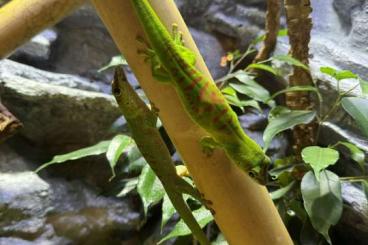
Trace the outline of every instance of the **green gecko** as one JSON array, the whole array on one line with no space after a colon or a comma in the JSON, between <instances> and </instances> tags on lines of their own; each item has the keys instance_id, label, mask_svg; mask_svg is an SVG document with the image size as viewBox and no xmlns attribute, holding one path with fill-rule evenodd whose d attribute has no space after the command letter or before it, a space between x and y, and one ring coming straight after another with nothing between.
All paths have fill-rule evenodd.
<instances>
[{"instance_id":1,"label":"green gecko","mask_svg":"<svg viewBox=\"0 0 368 245\"><path fill-rule=\"evenodd\" d=\"M112 90L120 108L123 113L126 120L132 133L132 136L143 156L149 164L152 169L160 180L173 205L181 217L191 230L198 241L203 245L210 244L206 236L193 216L182 195L183 193L191 195L197 199L202 200L199 191L177 175L176 169L169 152L156 126L157 118L156 113L150 110L146 105L138 96L129 84L122 68L118 66L115 71L114 79L112 83Z\"/></svg>"},{"instance_id":2,"label":"green gecko","mask_svg":"<svg viewBox=\"0 0 368 245\"><path fill-rule=\"evenodd\" d=\"M177 32L177 25L173 26L173 36L171 36L147 0L131 0L142 25L145 33L149 41L150 46L145 52L151 62L153 75L157 80L168 83L174 86L186 111L194 122L207 131L209 135L201 140L201 144L205 152L210 154L217 147L223 148L230 159L231 159L242 169L255 179L259 184L265 184L267 180L267 168L270 162L269 158L265 155L260 146L255 143L250 137L246 135L241 127L236 114L231 108L221 93L213 82L205 77L195 66L195 54L190 50L183 46L181 34Z\"/></svg>"}]
</instances>

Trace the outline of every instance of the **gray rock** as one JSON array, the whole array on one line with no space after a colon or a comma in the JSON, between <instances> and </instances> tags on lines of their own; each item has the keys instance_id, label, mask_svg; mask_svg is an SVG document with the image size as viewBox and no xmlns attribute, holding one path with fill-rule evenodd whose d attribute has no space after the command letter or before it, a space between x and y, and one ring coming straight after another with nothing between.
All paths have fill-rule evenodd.
<instances>
[{"instance_id":1,"label":"gray rock","mask_svg":"<svg viewBox=\"0 0 368 245\"><path fill-rule=\"evenodd\" d=\"M4 173L7 172L20 172L29 170L30 171L34 169L35 169L35 167L29 160L22 156L13 149L8 145L5 143L1 144L0 145L0 172Z\"/></svg>"},{"instance_id":2,"label":"gray rock","mask_svg":"<svg viewBox=\"0 0 368 245\"><path fill-rule=\"evenodd\" d=\"M365 0L333 0L333 7L340 17L342 22L348 25L351 25L351 15L353 11L361 7L361 6Z\"/></svg>"},{"instance_id":3,"label":"gray rock","mask_svg":"<svg viewBox=\"0 0 368 245\"><path fill-rule=\"evenodd\" d=\"M132 200L128 199L123 200L112 197L105 197L98 194L97 190L79 181L70 182L60 179L50 179L42 180L34 172L23 172L21 173L0 173L0 244L23 244L27 245L40 244L44 245L59 244L118 244L122 233L138 229L143 221L139 208L135 209Z\"/></svg>"},{"instance_id":4,"label":"gray rock","mask_svg":"<svg viewBox=\"0 0 368 245\"><path fill-rule=\"evenodd\" d=\"M0 61L0 81L13 80L24 79L28 79L36 81L42 83L64 86L71 88L76 88L89 91L100 91L99 87L93 84L86 79L78 76L63 74L54 73L41 70L9 60L5 59Z\"/></svg>"},{"instance_id":5,"label":"gray rock","mask_svg":"<svg viewBox=\"0 0 368 245\"><path fill-rule=\"evenodd\" d=\"M344 209L343 214L339 223L334 229L338 230L339 235L339 239L342 240L341 244L367 244L363 241L368 241L368 202L362 190L354 185L345 182L342 186L342 195L344 203Z\"/></svg>"},{"instance_id":6,"label":"gray rock","mask_svg":"<svg viewBox=\"0 0 368 245\"><path fill-rule=\"evenodd\" d=\"M111 57L118 55L120 53L116 47L108 32L93 8L90 4L85 4L71 15L67 17L61 22L55 26L59 36L55 43L54 47L52 51L52 56L50 61L53 65L53 71L62 73L77 74L91 79L110 83L112 76L112 72L97 73L97 70L109 63Z\"/></svg>"},{"instance_id":7,"label":"gray rock","mask_svg":"<svg viewBox=\"0 0 368 245\"><path fill-rule=\"evenodd\" d=\"M31 239L36 237L43 233L43 227L45 223L46 214L51 211L50 207L51 201L49 190L49 185L38 177L35 173L31 172L9 174L5 173L0 173L0 236L10 236L8 235Z\"/></svg>"},{"instance_id":8,"label":"gray rock","mask_svg":"<svg viewBox=\"0 0 368 245\"><path fill-rule=\"evenodd\" d=\"M366 1L362 7L362 8L352 13L352 28L351 32L349 36L349 42L355 47L367 54L368 54L368 1Z\"/></svg>"},{"instance_id":9,"label":"gray rock","mask_svg":"<svg viewBox=\"0 0 368 245\"><path fill-rule=\"evenodd\" d=\"M218 40L211 35L193 28L190 28L190 31L196 43L205 62L211 73L214 78L218 78L226 74L226 68L220 66L221 57L226 54Z\"/></svg>"},{"instance_id":10,"label":"gray rock","mask_svg":"<svg viewBox=\"0 0 368 245\"><path fill-rule=\"evenodd\" d=\"M34 37L28 42L17 49L10 57L12 59L23 62L28 63L36 64L40 63L44 63L48 61L50 57L52 43L56 40L57 34L54 30L50 29L46 29L46 30L42 32Z\"/></svg>"},{"instance_id":11,"label":"gray rock","mask_svg":"<svg viewBox=\"0 0 368 245\"><path fill-rule=\"evenodd\" d=\"M212 0L175 0L175 2L181 13L183 17L187 22L191 23L194 22L190 19L194 18L197 18L203 14L207 9L210 4L211 4Z\"/></svg>"},{"instance_id":12,"label":"gray rock","mask_svg":"<svg viewBox=\"0 0 368 245\"><path fill-rule=\"evenodd\" d=\"M60 238L56 237L51 239L45 239L41 237L41 238L31 241L26 240L18 238L12 237L0 237L0 245L57 245L69 245L73 244L72 242L64 238Z\"/></svg>"},{"instance_id":13,"label":"gray rock","mask_svg":"<svg viewBox=\"0 0 368 245\"><path fill-rule=\"evenodd\" d=\"M142 222L139 210L133 208L132 203L127 198L123 201L112 197L105 197L100 195L91 187L86 185L79 181L67 182L60 179L49 179L48 182L50 183L52 192L54 197L52 201L54 209L54 213L48 216L48 221L54 228L57 235L68 238L77 244L118 244L115 242L120 240L120 234L126 231L136 230Z\"/></svg>"},{"instance_id":14,"label":"gray rock","mask_svg":"<svg viewBox=\"0 0 368 245\"><path fill-rule=\"evenodd\" d=\"M113 123L120 115L116 102L112 96L94 92L90 92L37 82L29 79L19 77L13 78L0 78L0 96L4 105L17 116L24 125L24 129L19 133L25 138L33 144L47 151L51 154L63 153L93 144L114 134L108 130Z\"/></svg>"},{"instance_id":15,"label":"gray rock","mask_svg":"<svg viewBox=\"0 0 368 245\"><path fill-rule=\"evenodd\" d=\"M243 47L247 45L255 38L260 34L261 30L258 26L253 23L252 19L249 19L248 16L240 16L236 16L235 14L238 10L238 13L244 13L245 10L243 6L237 6L236 8L219 11L218 10L208 13L206 18L207 22L206 24L208 29L222 34L226 36L234 38L241 44L238 45ZM239 9L243 9L240 11Z\"/></svg>"}]
</instances>

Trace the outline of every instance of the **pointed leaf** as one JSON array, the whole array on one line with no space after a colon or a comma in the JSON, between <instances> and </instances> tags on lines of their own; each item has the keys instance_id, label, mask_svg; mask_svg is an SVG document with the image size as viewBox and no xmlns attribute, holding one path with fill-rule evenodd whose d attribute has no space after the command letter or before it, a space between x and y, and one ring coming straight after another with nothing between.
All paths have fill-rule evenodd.
<instances>
[{"instance_id":1,"label":"pointed leaf","mask_svg":"<svg viewBox=\"0 0 368 245\"><path fill-rule=\"evenodd\" d=\"M273 99L281 94L289 92L316 92L319 97L321 102L320 94L317 88L313 86L293 86L279 91L272 95L269 99L269 100Z\"/></svg>"},{"instance_id":2,"label":"pointed leaf","mask_svg":"<svg viewBox=\"0 0 368 245\"><path fill-rule=\"evenodd\" d=\"M125 196L136 188L138 183L138 178L133 178L129 180L125 183L125 184L124 188L115 196L119 197L125 197Z\"/></svg>"},{"instance_id":3,"label":"pointed leaf","mask_svg":"<svg viewBox=\"0 0 368 245\"><path fill-rule=\"evenodd\" d=\"M162 210L162 214L161 229L163 229L163 228L166 224L172 217L177 211L176 210L172 203L167 194L166 193L163 199ZM189 197L190 196L185 194L183 195L184 201L187 201Z\"/></svg>"},{"instance_id":4,"label":"pointed leaf","mask_svg":"<svg viewBox=\"0 0 368 245\"><path fill-rule=\"evenodd\" d=\"M67 161L80 159L88 156L99 155L106 152L111 141L110 140L108 141L103 141L93 146L88 147L84 148L65 154L61 155L57 155L52 158L52 160L46 163L41 165L40 167L35 170L35 172L38 172L47 167L51 165L63 163Z\"/></svg>"},{"instance_id":5,"label":"pointed leaf","mask_svg":"<svg viewBox=\"0 0 368 245\"><path fill-rule=\"evenodd\" d=\"M305 70L309 71L309 68L304 64L298 60L289 55L279 55L271 57L273 58L271 59L276 60L287 63L287 64L302 68Z\"/></svg>"},{"instance_id":6,"label":"pointed leaf","mask_svg":"<svg viewBox=\"0 0 368 245\"><path fill-rule=\"evenodd\" d=\"M161 240L158 244L159 244L167 240L175 237L188 235L191 234L191 231L186 224L185 224L183 220L180 220L175 226L173 230L167 235L163 238ZM202 229L205 226L214 219L210 211L208 210L203 206L199 209L194 211L193 215Z\"/></svg>"},{"instance_id":7,"label":"pointed leaf","mask_svg":"<svg viewBox=\"0 0 368 245\"><path fill-rule=\"evenodd\" d=\"M232 96L236 95L236 91L232 88L229 86L228 86L221 90L222 93L226 95L232 95Z\"/></svg>"},{"instance_id":8,"label":"pointed leaf","mask_svg":"<svg viewBox=\"0 0 368 245\"><path fill-rule=\"evenodd\" d=\"M99 69L98 72L101 72L114 67L116 66L123 65L127 65L127 62L123 55L119 55L117 56L112 57L109 63L105 66Z\"/></svg>"},{"instance_id":9,"label":"pointed leaf","mask_svg":"<svg viewBox=\"0 0 368 245\"><path fill-rule=\"evenodd\" d=\"M304 175L301 184L301 190L304 202L304 206L307 212L313 226L316 230L324 236L327 241L331 244L331 241L328 232L330 227L339 221L342 213L343 203L341 193L341 184L338 176L327 170L321 171L320 180L319 182L311 171Z\"/></svg>"},{"instance_id":10,"label":"pointed leaf","mask_svg":"<svg viewBox=\"0 0 368 245\"><path fill-rule=\"evenodd\" d=\"M137 146L135 145L129 149L123 161L123 164L127 166L127 172L130 174L137 174L141 173L144 166L148 164L145 159L142 155Z\"/></svg>"},{"instance_id":11,"label":"pointed leaf","mask_svg":"<svg viewBox=\"0 0 368 245\"><path fill-rule=\"evenodd\" d=\"M249 69L251 68L256 69L263 70L271 73L275 75L276 76L278 76L279 75L277 70L275 69L271 66L263 64L257 63L253 64L251 64L246 68Z\"/></svg>"},{"instance_id":12,"label":"pointed leaf","mask_svg":"<svg viewBox=\"0 0 368 245\"><path fill-rule=\"evenodd\" d=\"M175 214L176 210L169 198L167 194L166 193L163 199L162 209L162 213L161 230L162 230L165 225L170 219Z\"/></svg>"},{"instance_id":13,"label":"pointed leaf","mask_svg":"<svg viewBox=\"0 0 368 245\"><path fill-rule=\"evenodd\" d=\"M248 84L250 81L254 81L254 76L248 72L247 72L243 70L239 70L231 74L233 78L235 78L239 81L244 84ZM260 86L259 84L258 86Z\"/></svg>"},{"instance_id":14,"label":"pointed leaf","mask_svg":"<svg viewBox=\"0 0 368 245\"><path fill-rule=\"evenodd\" d=\"M358 77L357 75L352 72L348 70L340 70L342 71L338 71L335 75L335 77L337 80L350 79L357 79Z\"/></svg>"},{"instance_id":15,"label":"pointed leaf","mask_svg":"<svg viewBox=\"0 0 368 245\"><path fill-rule=\"evenodd\" d=\"M157 204L163 197L165 193L165 191L160 181L157 177L153 171L149 166L150 165L146 165L143 169L141 174L139 177L139 181L137 186L137 190L142 199L144 211L144 214L147 215L148 207L151 205Z\"/></svg>"},{"instance_id":16,"label":"pointed leaf","mask_svg":"<svg viewBox=\"0 0 368 245\"><path fill-rule=\"evenodd\" d=\"M335 75L337 71L337 70L331 67L320 67L320 71L325 74L329 75L333 77L335 77Z\"/></svg>"},{"instance_id":17,"label":"pointed leaf","mask_svg":"<svg viewBox=\"0 0 368 245\"><path fill-rule=\"evenodd\" d=\"M291 183L286 186L279 189L270 193L271 198L272 200L276 200L281 198L289 192L294 186L296 182L294 181L291 182Z\"/></svg>"},{"instance_id":18,"label":"pointed leaf","mask_svg":"<svg viewBox=\"0 0 368 245\"><path fill-rule=\"evenodd\" d=\"M316 113L313 111L296 111L298 110L290 111L292 110L286 111L284 109L284 111L275 117L270 120L264 132L263 139L265 144L264 149L267 150L273 138L279 133L288 129L290 129L297 125L302 124L306 124L312 121L315 117Z\"/></svg>"},{"instance_id":19,"label":"pointed leaf","mask_svg":"<svg viewBox=\"0 0 368 245\"><path fill-rule=\"evenodd\" d=\"M319 180L320 171L323 170L329 166L335 164L339 158L339 152L333 149L329 148L324 148L317 146L311 146L303 149L301 155L302 153L302 157L303 161L311 165L315 173L317 180Z\"/></svg>"},{"instance_id":20,"label":"pointed leaf","mask_svg":"<svg viewBox=\"0 0 368 245\"><path fill-rule=\"evenodd\" d=\"M254 108L258 110L258 111L262 111L262 110L257 101L253 100L244 100L242 101L235 95L236 96L226 95L224 96L229 104L235 106L236 106L243 110L244 112L243 107L247 107L249 106Z\"/></svg>"},{"instance_id":21,"label":"pointed leaf","mask_svg":"<svg viewBox=\"0 0 368 245\"><path fill-rule=\"evenodd\" d=\"M106 153L106 157L109 162L113 177L115 177L115 172L114 168L115 168L117 162L121 155L126 149L134 144L134 142L131 137L124 135L117 135L112 139L110 144Z\"/></svg>"},{"instance_id":22,"label":"pointed leaf","mask_svg":"<svg viewBox=\"0 0 368 245\"><path fill-rule=\"evenodd\" d=\"M320 70L323 73L331 76L337 80L339 81L345 79L357 79L358 77L357 75L352 72L348 70L337 70L331 67L321 67Z\"/></svg>"},{"instance_id":23,"label":"pointed leaf","mask_svg":"<svg viewBox=\"0 0 368 245\"><path fill-rule=\"evenodd\" d=\"M221 232L217 237L215 241L210 244L213 245L228 245L228 243L225 238L223 234Z\"/></svg>"},{"instance_id":24,"label":"pointed leaf","mask_svg":"<svg viewBox=\"0 0 368 245\"><path fill-rule=\"evenodd\" d=\"M362 80L364 79L359 79L360 85L362 92L362 93L364 96L368 96L368 81Z\"/></svg>"},{"instance_id":25,"label":"pointed leaf","mask_svg":"<svg viewBox=\"0 0 368 245\"><path fill-rule=\"evenodd\" d=\"M363 191L364 191L367 201L368 201L368 180L366 180L362 182Z\"/></svg>"},{"instance_id":26,"label":"pointed leaf","mask_svg":"<svg viewBox=\"0 0 368 245\"><path fill-rule=\"evenodd\" d=\"M249 97L261 102L265 102L269 100L270 96L269 92L264 88L253 81L251 82L246 83L248 84L242 84L230 83L229 86L230 86L235 90L240 93L249 96Z\"/></svg>"},{"instance_id":27,"label":"pointed leaf","mask_svg":"<svg viewBox=\"0 0 368 245\"><path fill-rule=\"evenodd\" d=\"M342 105L345 110L346 111L352 116L364 135L368 138L368 99L359 98L355 97L347 97L342 99Z\"/></svg>"}]
</instances>

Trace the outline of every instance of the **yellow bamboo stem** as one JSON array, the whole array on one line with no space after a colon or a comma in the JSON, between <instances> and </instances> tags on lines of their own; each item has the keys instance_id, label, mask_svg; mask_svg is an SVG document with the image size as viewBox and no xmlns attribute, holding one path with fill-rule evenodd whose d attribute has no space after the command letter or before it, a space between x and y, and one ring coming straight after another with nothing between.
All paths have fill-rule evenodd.
<instances>
[{"instance_id":1,"label":"yellow bamboo stem","mask_svg":"<svg viewBox=\"0 0 368 245\"><path fill-rule=\"evenodd\" d=\"M125 56L137 77L146 94L159 110L160 117L171 138L184 160L197 186L206 199L212 202L211 207L214 211L216 221L230 244L240 245L249 244L253 245L272 244L288 245L292 242L266 189L256 184L227 158L223 151L217 149L213 156L209 158L202 153L199 141L206 133L190 119L183 108L174 89L170 86L161 84L153 80L149 64L144 63L142 57L137 56L137 49L142 48L136 40L137 35L144 36L129 0L91 0L103 21L109 30L117 45ZM198 57L197 66L206 76L210 78L209 73L173 1L169 0L152 0L151 2L156 11L168 28L174 23L178 24L179 28L183 33L186 44L191 50L195 51Z\"/></svg>"},{"instance_id":2,"label":"yellow bamboo stem","mask_svg":"<svg viewBox=\"0 0 368 245\"><path fill-rule=\"evenodd\" d=\"M56 23L65 16L82 4L86 0L13 0L1 8L0 9L0 58L4 58L21 45L38 33L47 27Z\"/></svg>"}]
</instances>

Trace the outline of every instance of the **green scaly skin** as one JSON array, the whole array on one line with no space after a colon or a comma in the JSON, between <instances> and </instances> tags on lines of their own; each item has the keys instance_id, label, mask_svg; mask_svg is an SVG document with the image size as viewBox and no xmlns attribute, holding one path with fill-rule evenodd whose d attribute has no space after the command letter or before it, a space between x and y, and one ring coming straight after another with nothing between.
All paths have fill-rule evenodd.
<instances>
[{"instance_id":1,"label":"green scaly skin","mask_svg":"<svg viewBox=\"0 0 368 245\"><path fill-rule=\"evenodd\" d=\"M173 205L181 217L191 230L198 241L203 245L208 245L210 244L206 236L192 214L183 197L183 193L191 195L201 201L200 193L189 184L177 175L175 166L172 161L171 156L156 126L157 119L157 115L147 107L145 103L141 100L129 84L126 79L123 69L119 67L115 71L115 75L112 84L112 91L127 122L131 131L133 137L141 153L144 157L161 182Z\"/></svg>"},{"instance_id":2,"label":"green scaly skin","mask_svg":"<svg viewBox=\"0 0 368 245\"><path fill-rule=\"evenodd\" d=\"M169 33L147 0L131 0L134 7L149 41L150 47L146 52L152 63L152 68L153 74L157 80L169 83L174 86L178 94L185 109L195 123L196 123L207 131L210 136L203 139L201 143L205 150L212 150L216 147L220 147L224 149L229 158L233 160L239 167L251 175L259 184L265 184L267 180L267 168L270 162L269 158L265 155L260 146L255 143L250 137L245 134L239 123L237 116L226 101L224 97L213 82L205 77L202 73L195 68L195 56L193 52L183 46L181 41L181 37L175 31L173 38Z\"/></svg>"}]
</instances>

